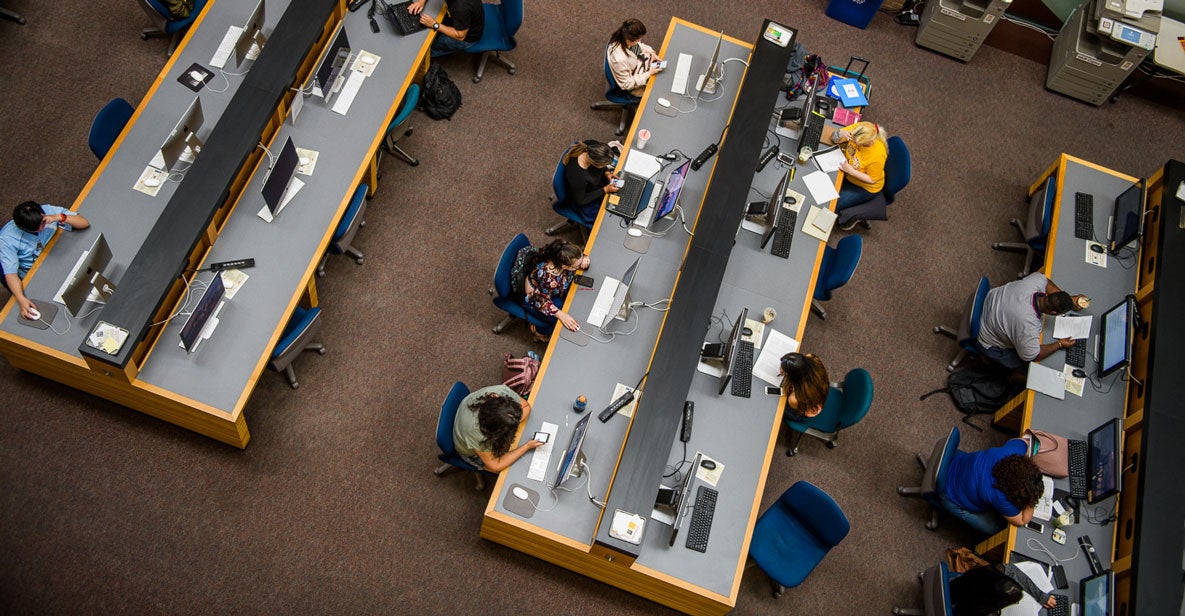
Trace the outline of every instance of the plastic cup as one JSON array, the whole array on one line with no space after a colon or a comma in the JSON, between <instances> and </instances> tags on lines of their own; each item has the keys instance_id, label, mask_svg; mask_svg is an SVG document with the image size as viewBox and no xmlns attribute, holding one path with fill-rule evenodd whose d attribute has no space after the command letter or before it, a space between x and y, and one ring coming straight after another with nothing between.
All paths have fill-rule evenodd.
<instances>
[{"instance_id":1,"label":"plastic cup","mask_svg":"<svg viewBox=\"0 0 1185 616\"><path fill-rule=\"evenodd\" d=\"M648 142L651 136L650 130L644 129L640 129L637 134L637 137L635 141L635 147L640 150L644 149L645 146Z\"/></svg>"},{"instance_id":2,"label":"plastic cup","mask_svg":"<svg viewBox=\"0 0 1185 616\"><path fill-rule=\"evenodd\" d=\"M767 324L771 322L776 318L777 314L776 310L772 307L766 307L763 312L763 316L762 321Z\"/></svg>"}]
</instances>

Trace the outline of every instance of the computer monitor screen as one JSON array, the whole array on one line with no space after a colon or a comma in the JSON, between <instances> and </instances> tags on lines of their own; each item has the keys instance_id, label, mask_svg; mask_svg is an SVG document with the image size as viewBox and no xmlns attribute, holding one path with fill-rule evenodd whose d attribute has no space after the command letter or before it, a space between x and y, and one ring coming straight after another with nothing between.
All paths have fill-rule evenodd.
<instances>
[{"instance_id":1,"label":"computer monitor screen","mask_svg":"<svg viewBox=\"0 0 1185 616\"><path fill-rule=\"evenodd\" d=\"M709 89L705 87L709 79L713 80L717 79L718 65L718 59L723 37L723 31L721 31L717 39L714 51L708 64L703 76L703 80L697 84L697 89L696 98L702 100L704 92Z\"/></svg>"},{"instance_id":2,"label":"computer monitor screen","mask_svg":"<svg viewBox=\"0 0 1185 616\"><path fill-rule=\"evenodd\" d=\"M587 426L592 415L588 414L576 424L575 428L562 457L552 487L559 487L572 478L580 475L580 466L583 460L582 445L587 432Z\"/></svg>"},{"instance_id":3,"label":"computer monitor screen","mask_svg":"<svg viewBox=\"0 0 1185 616\"><path fill-rule=\"evenodd\" d=\"M688 508L689 498L689 492L695 475L702 459L702 453L697 452L693 460L690 468L684 477L674 506L675 513L675 517L672 523L672 529L670 534L668 547L673 547L677 537L684 512Z\"/></svg>"},{"instance_id":4,"label":"computer monitor screen","mask_svg":"<svg viewBox=\"0 0 1185 616\"><path fill-rule=\"evenodd\" d=\"M781 219L785 214L785 210L782 206L785 199L785 192L791 181L791 170L787 169L779 183L771 194L766 212L766 229L759 248L764 249L772 238Z\"/></svg>"},{"instance_id":5,"label":"computer monitor screen","mask_svg":"<svg viewBox=\"0 0 1185 616\"><path fill-rule=\"evenodd\" d=\"M60 289L55 299L63 304L70 315L77 318L88 301L106 301L114 291L114 287L104 275L113 255L101 232L89 248L80 257Z\"/></svg>"},{"instance_id":6,"label":"computer monitor screen","mask_svg":"<svg viewBox=\"0 0 1185 616\"><path fill-rule=\"evenodd\" d=\"M1113 571L1107 571L1081 580L1080 584L1081 616L1113 616Z\"/></svg>"},{"instance_id":7,"label":"computer monitor screen","mask_svg":"<svg viewBox=\"0 0 1185 616\"><path fill-rule=\"evenodd\" d=\"M618 286L614 296L612 307L616 309L616 318L620 320L626 320L629 318L630 302L631 301L630 290L632 284L635 278L640 258L634 261L626 271ZM614 314L611 310L610 314Z\"/></svg>"},{"instance_id":8,"label":"computer monitor screen","mask_svg":"<svg viewBox=\"0 0 1185 616\"><path fill-rule=\"evenodd\" d=\"M651 225L671 214L675 209L691 163L690 159L668 175L661 198L655 209Z\"/></svg>"},{"instance_id":9,"label":"computer monitor screen","mask_svg":"<svg viewBox=\"0 0 1185 616\"><path fill-rule=\"evenodd\" d=\"M183 347L189 352L193 352L203 329L224 295L225 289L221 274L217 274L212 280L187 321L181 330L180 335Z\"/></svg>"},{"instance_id":10,"label":"computer monitor screen","mask_svg":"<svg viewBox=\"0 0 1185 616\"><path fill-rule=\"evenodd\" d=\"M1111 223L1109 251L1113 254L1124 248L1139 237L1143 231L1143 210L1144 194L1143 181L1132 186L1115 198L1113 215Z\"/></svg>"},{"instance_id":11,"label":"computer monitor screen","mask_svg":"<svg viewBox=\"0 0 1185 616\"><path fill-rule=\"evenodd\" d=\"M324 53L320 60L314 75L316 89L314 92L327 100L332 93L336 82L345 71L345 64L349 57L351 49L347 34L340 23L338 29L330 44L326 48Z\"/></svg>"},{"instance_id":12,"label":"computer monitor screen","mask_svg":"<svg viewBox=\"0 0 1185 616\"><path fill-rule=\"evenodd\" d=\"M1100 501L1120 492L1120 473L1122 434L1122 419L1116 418L1093 430L1088 437L1089 452L1088 499L1091 504Z\"/></svg>"},{"instance_id":13,"label":"computer monitor screen","mask_svg":"<svg viewBox=\"0 0 1185 616\"><path fill-rule=\"evenodd\" d=\"M265 15L264 0L258 0L257 4L243 25L243 30L235 44L236 66L241 66L255 43L263 40L262 31Z\"/></svg>"},{"instance_id":14,"label":"computer monitor screen","mask_svg":"<svg viewBox=\"0 0 1185 616\"><path fill-rule=\"evenodd\" d=\"M196 150L201 148L201 141L195 137L204 120L200 97L196 97L186 109L152 161L152 166L168 171L172 170L185 152L187 148L193 146Z\"/></svg>"},{"instance_id":15,"label":"computer monitor screen","mask_svg":"<svg viewBox=\"0 0 1185 616\"><path fill-rule=\"evenodd\" d=\"M1102 317L1100 343L1100 351L1098 367L1098 376L1104 377L1126 366L1129 360L1131 334L1130 319L1131 300L1126 298L1107 311Z\"/></svg>"},{"instance_id":16,"label":"computer monitor screen","mask_svg":"<svg viewBox=\"0 0 1185 616\"><path fill-rule=\"evenodd\" d=\"M733 366L737 353L737 349L741 340L748 309L746 306L742 311L734 324L727 343L724 350L724 368L721 374L720 383L719 395L723 395L731 380L733 370Z\"/></svg>"},{"instance_id":17,"label":"computer monitor screen","mask_svg":"<svg viewBox=\"0 0 1185 616\"><path fill-rule=\"evenodd\" d=\"M299 157L292 139L288 137L277 159L264 182L262 193L266 204L273 215L277 213L282 204L282 198L299 164Z\"/></svg>"}]
</instances>

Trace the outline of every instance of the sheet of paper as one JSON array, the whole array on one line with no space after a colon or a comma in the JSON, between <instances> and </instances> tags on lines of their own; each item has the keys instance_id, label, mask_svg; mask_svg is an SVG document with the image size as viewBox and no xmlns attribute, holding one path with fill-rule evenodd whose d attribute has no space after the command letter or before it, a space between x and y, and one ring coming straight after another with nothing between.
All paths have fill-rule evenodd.
<instances>
[{"instance_id":1,"label":"sheet of paper","mask_svg":"<svg viewBox=\"0 0 1185 616\"><path fill-rule=\"evenodd\" d=\"M707 483L714 488L716 487L725 467L723 463L707 455L703 455L702 460L712 460L716 465L714 469L709 470L700 466L695 469L697 479Z\"/></svg>"},{"instance_id":2,"label":"sheet of paper","mask_svg":"<svg viewBox=\"0 0 1185 616\"><path fill-rule=\"evenodd\" d=\"M778 375L781 357L787 353L797 351L799 345L798 341L770 327L769 332L764 346L753 367L753 375L772 385L780 386L782 380Z\"/></svg>"},{"instance_id":3,"label":"sheet of paper","mask_svg":"<svg viewBox=\"0 0 1185 616\"><path fill-rule=\"evenodd\" d=\"M233 298L249 278L249 275L238 269L223 270L221 273L225 290L224 297L229 300Z\"/></svg>"},{"instance_id":4,"label":"sheet of paper","mask_svg":"<svg viewBox=\"0 0 1185 616\"><path fill-rule=\"evenodd\" d=\"M1027 388L1060 400L1065 397L1065 380L1063 371L1046 367L1036 362L1030 362L1026 386Z\"/></svg>"},{"instance_id":5,"label":"sheet of paper","mask_svg":"<svg viewBox=\"0 0 1185 616\"><path fill-rule=\"evenodd\" d=\"M702 360L698 362L697 370L702 373L712 377L719 378L723 372L723 366L719 363L709 363Z\"/></svg>"},{"instance_id":6,"label":"sheet of paper","mask_svg":"<svg viewBox=\"0 0 1185 616\"><path fill-rule=\"evenodd\" d=\"M835 219L835 214L818 206L811 206L810 211L808 212L806 221L802 228L803 232L823 242L827 242L829 237L830 229ZM825 232L815 220L820 216L827 216L830 220L832 224L826 224L827 229Z\"/></svg>"},{"instance_id":7,"label":"sheet of paper","mask_svg":"<svg viewBox=\"0 0 1185 616\"><path fill-rule=\"evenodd\" d=\"M1043 521L1050 521L1053 512L1052 508L1054 492L1054 483L1052 478L1046 475L1042 475L1043 488L1043 492L1034 509L1033 518Z\"/></svg>"},{"instance_id":8,"label":"sheet of paper","mask_svg":"<svg viewBox=\"0 0 1185 616\"><path fill-rule=\"evenodd\" d=\"M1015 563L1018 568L1033 581L1037 588L1043 592L1054 592L1054 587L1042 565L1031 561L1022 561ZM1022 593L1022 599L1017 603L1006 607L1000 612L1001 616L1031 616L1041 613L1042 606L1031 596L1026 593Z\"/></svg>"},{"instance_id":9,"label":"sheet of paper","mask_svg":"<svg viewBox=\"0 0 1185 616\"><path fill-rule=\"evenodd\" d=\"M1181 181L1179 185L1175 194L1176 198L1180 200L1185 201L1185 181Z\"/></svg>"},{"instance_id":10,"label":"sheet of paper","mask_svg":"<svg viewBox=\"0 0 1185 616\"><path fill-rule=\"evenodd\" d=\"M631 172L644 178L651 177L659 171L662 165L657 158L646 153L635 150L631 150L626 158L623 171Z\"/></svg>"},{"instance_id":11,"label":"sheet of paper","mask_svg":"<svg viewBox=\"0 0 1185 616\"><path fill-rule=\"evenodd\" d=\"M1104 268L1107 268L1107 256L1106 252L1096 252L1090 249L1090 245L1096 245L1106 247L1102 244L1089 241L1085 243L1085 263Z\"/></svg>"},{"instance_id":12,"label":"sheet of paper","mask_svg":"<svg viewBox=\"0 0 1185 616\"><path fill-rule=\"evenodd\" d=\"M839 170L841 164L846 160L842 151L839 148L815 155L815 159L821 170L827 173L835 172Z\"/></svg>"},{"instance_id":13,"label":"sheet of paper","mask_svg":"<svg viewBox=\"0 0 1185 616\"><path fill-rule=\"evenodd\" d=\"M537 431L549 433L551 436L547 443L532 450L532 456L527 477L532 480L539 481L544 481L547 473L553 447L558 431L558 424L548 422L544 422ZM524 432L523 439L530 438Z\"/></svg>"},{"instance_id":14,"label":"sheet of paper","mask_svg":"<svg viewBox=\"0 0 1185 616\"><path fill-rule=\"evenodd\" d=\"M1056 340L1068 337L1076 339L1087 339L1090 335L1090 328L1092 321L1092 316L1070 316L1060 315L1055 318L1053 336Z\"/></svg>"},{"instance_id":15,"label":"sheet of paper","mask_svg":"<svg viewBox=\"0 0 1185 616\"><path fill-rule=\"evenodd\" d=\"M1070 393L1081 397L1084 389L1085 377L1075 377L1071 374L1075 367L1067 364L1063 369L1063 376L1065 380L1065 390Z\"/></svg>"},{"instance_id":16,"label":"sheet of paper","mask_svg":"<svg viewBox=\"0 0 1185 616\"><path fill-rule=\"evenodd\" d=\"M821 171L815 171L804 176L803 179L815 203L827 203L838 198L838 193L835 189L834 182L829 175Z\"/></svg>"},{"instance_id":17,"label":"sheet of paper","mask_svg":"<svg viewBox=\"0 0 1185 616\"><path fill-rule=\"evenodd\" d=\"M147 166L137 180L133 188L138 191L149 195L155 197L161 188L167 180L169 173L151 166ZM155 186L148 186L145 182L150 182L155 184Z\"/></svg>"},{"instance_id":18,"label":"sheet of paper","mask_svg":"<svg viewBox=\"0 0 1185 616\"><path fill-rule=\"evenodd\" d=\"M630 391L635 391L634 388L624 384L617 383L612 396L611 401L616 400L627 392ZM618 412L619 414L628 417L632 417L635 408L639 400L636 396L635 399L623 407Z\"/></svg>"},{"instance_id":19,"label":"sheet of paper","mask_svg":"<svg viewBox=\"0 0 1185 616\"><path fill-rule=\"evenodd\" d=\"M363 50L358 55L350 70L361 72L368 77L373 74L374 70L377 66L381 57L369 51Z\"/></svg>"},{"instance_id":20,"label":"sheet of paper","mask_svg":"<svg viewBox=\"0 0 1185 616\"><path fill-rule=\"evenodd\" d=\"M765 325L763 322L746 318L744 327L749 328L752 334L747 336L743 335L741 339L753 343L755 348L761 348L764 335Z\"/></svg>"}]
</instances>

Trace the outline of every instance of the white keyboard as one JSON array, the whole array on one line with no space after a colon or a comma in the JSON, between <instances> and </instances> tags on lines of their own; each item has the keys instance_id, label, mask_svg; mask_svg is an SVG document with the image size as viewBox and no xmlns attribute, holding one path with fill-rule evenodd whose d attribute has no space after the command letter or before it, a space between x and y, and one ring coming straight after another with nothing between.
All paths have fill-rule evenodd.
<instances>
[{"instance_id":1,"label":"white keyboard","mask_svg":"<svg viewBox=\"0 0 1185 616\"><path fill-rule=\"evenodd\" d=\"M237 42L243 31L242 27L234 26L230 26L227 32L212 58L210 64L212 67L220 69L224 68L226 63L229 59L230 55L234 50Z\"/></svg>"},{"instance_id":2,"label":"white keyboard","mask_svg":"<svg viewBox=\"0 0 1185 616\"><path fill-rule=\"evenodd\" d=\"M693 61L693 56L685 53L679 53L673 81L671 91L676 94L682 95L686 94L691 65Z\"/></svg>"},{"instance_id":3,"label":"white keyboard","mask_svg":"<svg viewBox=\"0 0 1185 616\"><path fill-rule=\"evenodd\" d=\"M596 299L590 311L587 321L589 324L598 327L604 327L605 323L609 320L609 314L611 310L615 313L618 306L614 306L613 301L621 281L619 281L611 277L605 276Z\"/></svg>"},{"instance_id":4,"label":"white keyboard","mask_svg":"<svg viewBox=\"0 0 1185 616\"><path fill-rule=\"evenodd\" d=\"M558 433L558 425L550 422L544 422L539 431L546 432L551 435L547 442L533 451L527 478L536 481L545 481L550 462L554 442Z\"/></svg>"},{"instance_id":5,"label":"white keyboard","mask_svg":"<svg viewBox=\"0 0 1185 616\"><path fill-rule=\"evenodd\" d=\"M332 107L332 111L341 115L346 115L355 97L359 91L366 77L364 73L360 71L351 71L349 76L345 83Z\"/></svg>"}]
</instances>

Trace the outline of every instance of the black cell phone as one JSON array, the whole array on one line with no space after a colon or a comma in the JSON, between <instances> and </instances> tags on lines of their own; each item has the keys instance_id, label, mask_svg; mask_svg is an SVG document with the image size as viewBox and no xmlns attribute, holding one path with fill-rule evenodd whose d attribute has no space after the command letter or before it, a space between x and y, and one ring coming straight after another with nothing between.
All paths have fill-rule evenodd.
<instances>
[{"instance_id":1,"label":"black cell phone","mask_svg":"<svg viewBox=\"0 0 1185 616\"><path fill-rule=\"evenodd\" d=\"M548 442L550 435L549 433L540 431L535 433L533 439L538 441L544 443Z\"/></svg>"},{"instance_id":2,"label":"black cell phone","mask_svg":"<svg viewBox=\"0 0 1185 616\"><path fill-rule=\"evenodd\" d=\"M782 392L781 388L777 386L766 386L765 391L767 395L776 396L780 396Z\"/></svg>"},{"instance_id":3,"label":"black cell phone","mask_svg":"<svg viewBox=\"0 0 1185 616\"><path fill-rule=\"evenodd\" d=\"M577 285L590 288L594 286L595 281L593 278L581 275L575 275L574 281Z\"/></svg>"},{"instance_id":4,"label":"black cell phone","mask_svg":"<svg viewBox=\"0 0 1185 616\"><path fill-rule=\"evenodd\" d=\"M1042 535L1044 531L1044 526L1040 523L1034 520L1030 520L1026 525L1026 527Z\"/></svg>"}]
</instances>

